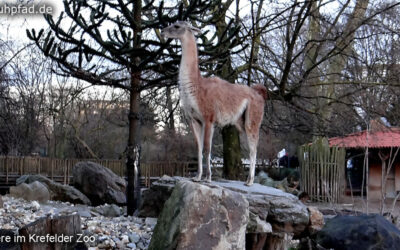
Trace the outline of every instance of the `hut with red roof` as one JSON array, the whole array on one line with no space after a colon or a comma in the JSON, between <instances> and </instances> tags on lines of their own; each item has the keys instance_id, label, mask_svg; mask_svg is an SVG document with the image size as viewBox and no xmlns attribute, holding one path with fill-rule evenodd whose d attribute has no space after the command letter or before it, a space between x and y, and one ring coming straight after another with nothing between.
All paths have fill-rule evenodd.
<instances>
[{"instance_id":1,"label":"hut with red roof","mask_svg":"<svg viewBox=\"0 0 400 250\"><path fill-rule=\"evenodd\" d=\"M370 199L374 200L378 200L382 198L382 191L386 197L393 198L400 192L400 128L393 128L387 127L377 120L371 122L369 130L358 132L341 137L329 138L329 146L336 146L346 149L346 170L347 192L350 188L356 192L362 190L366 190ZM367 178L363 179L364 173ZM383 190L382 183L385 184ZM363 166L369 166L368 168Z\"/></svg>"}]
</instances>

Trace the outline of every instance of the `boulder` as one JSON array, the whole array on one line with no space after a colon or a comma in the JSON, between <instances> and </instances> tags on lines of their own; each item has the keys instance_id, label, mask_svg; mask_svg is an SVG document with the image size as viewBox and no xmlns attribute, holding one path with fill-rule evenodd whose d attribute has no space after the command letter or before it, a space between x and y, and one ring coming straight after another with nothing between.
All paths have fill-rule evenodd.
<instances>
[{"instance_id":1,"label":"boulder","mask_svg":"<svg viewBox=\"0 0 400 250\"><path fill-rule=\"evenodd\" d=\"M3 208L4 204L1 194L0 196L0 208Z\"/></svg>"},{"instance_id":2,"label":"boulder","mask_svg":"<svg viewBox=\"0 0 400 250\"><path fill-rule=\"evenodd\" d=\"M49 200L50 198L50 193L48 189L45 185L40 182L36 181L33 182L28 184L26 183L22 183L16 186L14 186L10 187L10 195L17 198L22 198L29 201L34 201L45 202Z\"/></svg>"},{"instance_id":3,"label":"boulder","mask_svg":"<svg viewBox=\"0 0 400 250\"><path fill-rule=\"evenodd\" d=\"M105 205L98 206L93 208L92 211L106 217L117 217L122 215L123 213L122 208L114 204L108 205L110 204L103 204Z\"/></svg>"},{"instance_id":4,"label":"boulder","mask_svg":"<svg viewBox=\"0 0 400 250\"><path fill-rule=\"evenodd\" d=\"M28 184L37 181L45 185L50 192L50 199L59 201L68 202L75 204L80 204L91 205L90 200L85 195L75 188L71 186L67 185L63 185L53 181L41 175L23 175L17 179L16 184L19 185L22 183L26 183Z\"/></svg>"},{"instance_id":5,"label":"boulder","mask_svg":"<svg viewBox=\"0 0 400 250\"><path fill-rule=\"evenodd\" d=\"M234 192L216 185L204 185L188 181L182 181L177 183L170 197L165 204L157 223L148 249L245 249L245 236L249 213L248 207L248 203L244 196L238 192Z\"/></svg>"},{"instance_id":6,"label":"boulder","mask_svg":"<svg viewBox=\"0 0 400 250\"><path fill-rule=\"evenodd\" d=\"M73 168L73 185L88 197L94 206L101 205L105 203L112 204L117 204L122 205L126 204L126 181L114 173L109 169L105 167L95 163L89 161L87 162L80 162L76 164Z\"/></svg>"},{"instance_id":7,"label":"boulder","mask_svg":"<svg viewBox=\"0 0 400 250\"><path fill-rule=\"evenodd\" d=\"M142 196L140 200L141 202L138 214L139 217L158 217L162 210L165 202L167 201L171 194L175 186L177 179L165 175L157 181L152 184L151 187L142 191Z\"/></svg>"},{"instance_id":8,"label":"boulder","mask_svg":"<svg viewBox=\"0 0 400 250\"><path fill-rule=\"evenodd\" d=\"M283 234L292 234L296 236L304 233L308 228L310 224L309 215L307 208L296 196L271 187L255 184L251 187L245 186L243 182L235 181L214 181L211 183L202 183L203 186L213 187L217 186L229 191L243 195L248 202L250 214L249 218L248 233L266 233L272 230L274 234L283 236ZM159 217L157 211L161 211L165 202L171 194L174 187L179 181L190 181L189 179L181 177L169 177L166 176L153 183L151 188L143 193L142 202L139 209L139 215L145 217ZM154 209L151 213L152 207Z\"/></svg>"},{"instance_id":9,"label":"boulder","mask_svg":"<svg viewBox=\"0 0 400 250\"><path fill-rule=\"evenodd\" d=\"M323 229L316 234L316 243L325 248L341 249L345 250L349 249L394 249L400 249L400 230L382 216L374 214L370 215L351 216L347 215L337 216L327 221Z\"/></svg>"},{"instance_id":10,"label":"boulder","mask_svg":"<svg viewBox=\"0 0 400 250\"><path fill-rule=\"evenodd\" d=\"M15 237L16 235L12 230L0 229L0 249L3 250L20 250L21 248L19 242L15 240Z\"/></svg>"}]
</instances>

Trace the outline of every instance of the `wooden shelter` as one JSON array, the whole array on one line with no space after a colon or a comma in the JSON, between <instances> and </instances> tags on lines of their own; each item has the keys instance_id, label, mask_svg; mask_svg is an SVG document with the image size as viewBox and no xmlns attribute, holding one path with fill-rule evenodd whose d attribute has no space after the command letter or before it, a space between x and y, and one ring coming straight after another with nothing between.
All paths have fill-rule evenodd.
<instances>
[{"instance_id":1,"label":"wooden shelter","mask_svg":"<svg viewBox=\"0 0 400 250\"><path fill-rule=\"evenodd\" d=\"M346 175L347 187L357 192L361 190L365 190L371 200L380 200L383 195L390 198L394 198L400 190L400 154L399 150L400 146L400 128L390 128L377 121L373 121L370 125L370 129L340 137L330 138L329 143L330 147L337 147L346 149ZM363 181L363 176L367 177Z\"/></svg>"}]
</instances>

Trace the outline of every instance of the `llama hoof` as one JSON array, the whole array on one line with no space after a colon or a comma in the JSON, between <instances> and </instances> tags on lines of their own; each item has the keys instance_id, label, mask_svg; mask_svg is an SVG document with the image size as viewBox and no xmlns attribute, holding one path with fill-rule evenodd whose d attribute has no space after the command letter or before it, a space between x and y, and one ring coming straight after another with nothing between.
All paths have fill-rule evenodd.
<instances>
[{"instance_id":1,"label":"llama hoof","mask_svg":"<svg viewBox=\"0 0 400 250\"><path fill-rule=\"evenodd\" d=\"M211 178L207 178L204 180L208 183L211 183Z\"/></svg>"},{"instance_id":2,"label":"llama hoof","mask_svg":"<svg viewBox=\"0 0 400 250\"><path fill-rule=\"evenodd\" d=\"M200 182L201 180L201 178L197 176L191 179L193 180L191 181L196 182Z\"/></svg>"},{"instance_id":3,"label":"llama hoof","mask_svg":"<svg viewBox=\"0 0 400 250\"><path fill-rule=\"evenodd\" d=\"M253 184L253 182L248 181L244 184L247 186L252 186Z\"/></svg>"}]
</instances>

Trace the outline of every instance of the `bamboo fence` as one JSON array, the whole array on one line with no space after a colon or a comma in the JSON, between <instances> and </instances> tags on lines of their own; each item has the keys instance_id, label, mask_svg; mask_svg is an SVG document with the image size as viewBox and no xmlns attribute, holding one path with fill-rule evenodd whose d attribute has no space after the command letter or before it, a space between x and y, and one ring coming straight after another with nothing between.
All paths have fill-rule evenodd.
<instances>
[{"instance_id":1,"label":"bamboo fence","mask_svg":"<svg viewBox=\"0 0 400 250\"><path fill-rule=\"evenodd\" d=\"M329 147L328 140L325 138L321 138L308 145L301 146L299 150L299 156L301 167L301 187L302 191L306 192L313 201L324 202L338 203L344 193L345 171L345 148Z\"/></svg>"}]
</instances>

